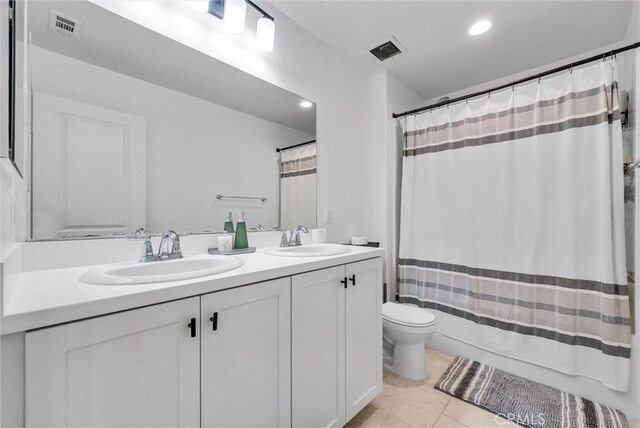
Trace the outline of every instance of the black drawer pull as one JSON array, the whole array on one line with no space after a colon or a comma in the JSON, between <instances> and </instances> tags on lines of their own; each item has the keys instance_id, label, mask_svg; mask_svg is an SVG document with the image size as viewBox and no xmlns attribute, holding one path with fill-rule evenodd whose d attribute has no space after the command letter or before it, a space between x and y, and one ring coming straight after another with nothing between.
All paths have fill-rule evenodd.
<instances>
[{"instance_id":1,"label":"black drawer pull","mask_svg":"<svg viewBox=\"0 0 640 428\"><path fill-rule=\"evenodd\" d=\"M212 330L215 331L217 330L218 320L218 312L214 312L211 318L209 319L212 323Z\"/></svg>"},{"instance_id":2,"label":"black drawer pull","mask_svg":"<svg viewBox=\"0 0 640 428\"><path fill-rule=\"evenodd\" d=\"M343 277L345 278L341 281L340 282L342 285L343 283L345 290L347 287L347 282L348 284L347 277Z\"/></svg>"},{"instance_id":3,"label":"black drawer pull","mask_svg":"<svg viewBox=\"0 0 640 428\"><path fill-rule=\"evenodd\" d=\"M195 337L196 337L196 318L191 318L191 320L189 324L188 323L188 328L190 328L190 334L192 338Z\"/></svg>"},{"instance_id":4,"label":"black drawer pull","mask_svg":"<svg viewBox=\"0 0 640 428\"><path fill-rule=\"evenodd\" d=\"M356 276L354 273L349 279L352 283L352 285L356 286Z\"/></svg>"}]
</instances>

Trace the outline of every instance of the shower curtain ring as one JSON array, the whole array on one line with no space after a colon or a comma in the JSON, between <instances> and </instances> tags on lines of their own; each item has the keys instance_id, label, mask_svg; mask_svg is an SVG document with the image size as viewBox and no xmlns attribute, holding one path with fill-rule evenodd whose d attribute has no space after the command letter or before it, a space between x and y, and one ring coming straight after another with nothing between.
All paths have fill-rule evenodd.
<instances>
[{"instance_id":1,"label":"shower curtain ring","mask_svg":"<svg viewBox=\"0 0 640 428\"><path fill-rule=\"evenodd\" d=\"M573 64L574 63L570 64L570 74L572 74L573 70Z\"/></svg>"}]
</instances>

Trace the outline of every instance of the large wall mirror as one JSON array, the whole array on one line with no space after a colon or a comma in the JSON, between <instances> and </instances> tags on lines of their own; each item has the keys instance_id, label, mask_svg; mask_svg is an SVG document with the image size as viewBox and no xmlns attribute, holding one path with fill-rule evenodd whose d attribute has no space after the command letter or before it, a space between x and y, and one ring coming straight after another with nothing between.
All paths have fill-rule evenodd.
<instances>
[{"instance_id":1,"label":"large wall mirror","mask_svg":"<svg viewBox=\"0 0 640 428\"><path fill-rule=\"evenodd\" d=\"M2 90L3 96L0 104L2 123L0 124L3 134L0 138L0 157L8 158L20 176L24 174L24 160L25 156L24 149L24 106L22 102L24 94L18 92L20 87L16 84L19 77L24 71L22 62L17 60L18 56L16 55L18 32L16 25L17 21L24 18L24 9L22 4L15 0L9 0L2 5L0 16L3 42L0 48L0 74L3 86Z\"/></svg>"},{"instance_id":2,"label":"large wall mirror","mask_svg":"<svg viewBox=\"0 0 640 428\"><path fill-rule=\"evenodd\" d=\"M17 40L18 45L27 43L32 108L31 175L31 239L57 239L93 236L119 236L143 227L149 232L169 230L198 233L223 230L224 212L245 210L248 227L288 228L298 224L316 226L316 104L303 108L303 97L286 91L134 23L85 0L68 1L28 1L26 26L31 40ZM185 4L185 13L195 13Z\"/></svg>"}]
</instances>

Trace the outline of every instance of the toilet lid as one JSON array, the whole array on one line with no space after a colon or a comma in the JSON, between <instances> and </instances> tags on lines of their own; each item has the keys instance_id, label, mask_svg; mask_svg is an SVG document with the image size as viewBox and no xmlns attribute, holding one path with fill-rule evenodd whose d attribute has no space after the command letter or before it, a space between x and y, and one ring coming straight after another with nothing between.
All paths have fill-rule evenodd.
<instances>
[{"instance_id":1,"label":"toilet lid","mask_svg":"<svg viewBox=\"0 0 640 428\"><path fill-rule=\"evenodd\" d=\"M435 315L432 313L422 308L391 302L387 302L383 304L383 318L395 323L407 325L423 326L431 324L435 322Z\"/></svg>"}]
</instances>

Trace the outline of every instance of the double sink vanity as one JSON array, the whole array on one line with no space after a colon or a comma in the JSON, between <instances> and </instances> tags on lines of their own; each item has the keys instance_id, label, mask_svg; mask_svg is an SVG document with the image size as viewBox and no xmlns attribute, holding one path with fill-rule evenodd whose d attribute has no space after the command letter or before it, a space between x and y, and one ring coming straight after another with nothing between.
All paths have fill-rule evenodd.
<instances>
[{"instance_id":1,"label":"double sink vanity","mask_svg":"<svg viewBox=\"0 0 640 428\"><path fill-rule=\"evenodd\" d=\"M382 390L382 249L329 244L258 248L255 253L232 256L213 256L203 252L207 237L184 238L185 258L147 263L132 261L93 265L85 251L91 244L85 241L26 243L22 249L25 271L19 274L3 317L3 366L12 362L22 368L8 377L18 392L23 375L24 401L12 396L4 405L22 405L26 426L343 426ZM107 259L126 246L129 255L134 251L132 243L121 240L104 240L101 252ZM66 266L47 261L38 266L31 261L53 249L65 253Z\"/></svg>"},{"instance_id":2,"label":"double sink vanity","mask_svg":"<svg viewBox=\"0 0 640 428\"><path fill-rule=\"evenodd\" d=\"M16 224L4 225L2 268L2 418L1 426L342 426L378 394L382 385L382 249L300 242L300 224L319 228L317 214L322 211L335 239L366 231L336 196L328 194L319 208L315 191L322 172L316 154L324 142L316 140L316 105L304 95L290 92L214 58L174 32L177 21L195 28L211 28L211 15L195 11L184 2L121 1L14 1L11 67L19 77L11 88L17 97L9 112L16 134L11 161L19 176L10 216ZM256 252L231 256L209 255L221 231L238 232L242 223ZM178 230L182 236L170 232L141 241L123 238L143 229L154 231ZM76 22L82 30L71 37L50 26L55 22ZM286 242L279 230L293 230ZM169 27L149 25L147 17Z\"/></svg>"}]
</instances>

